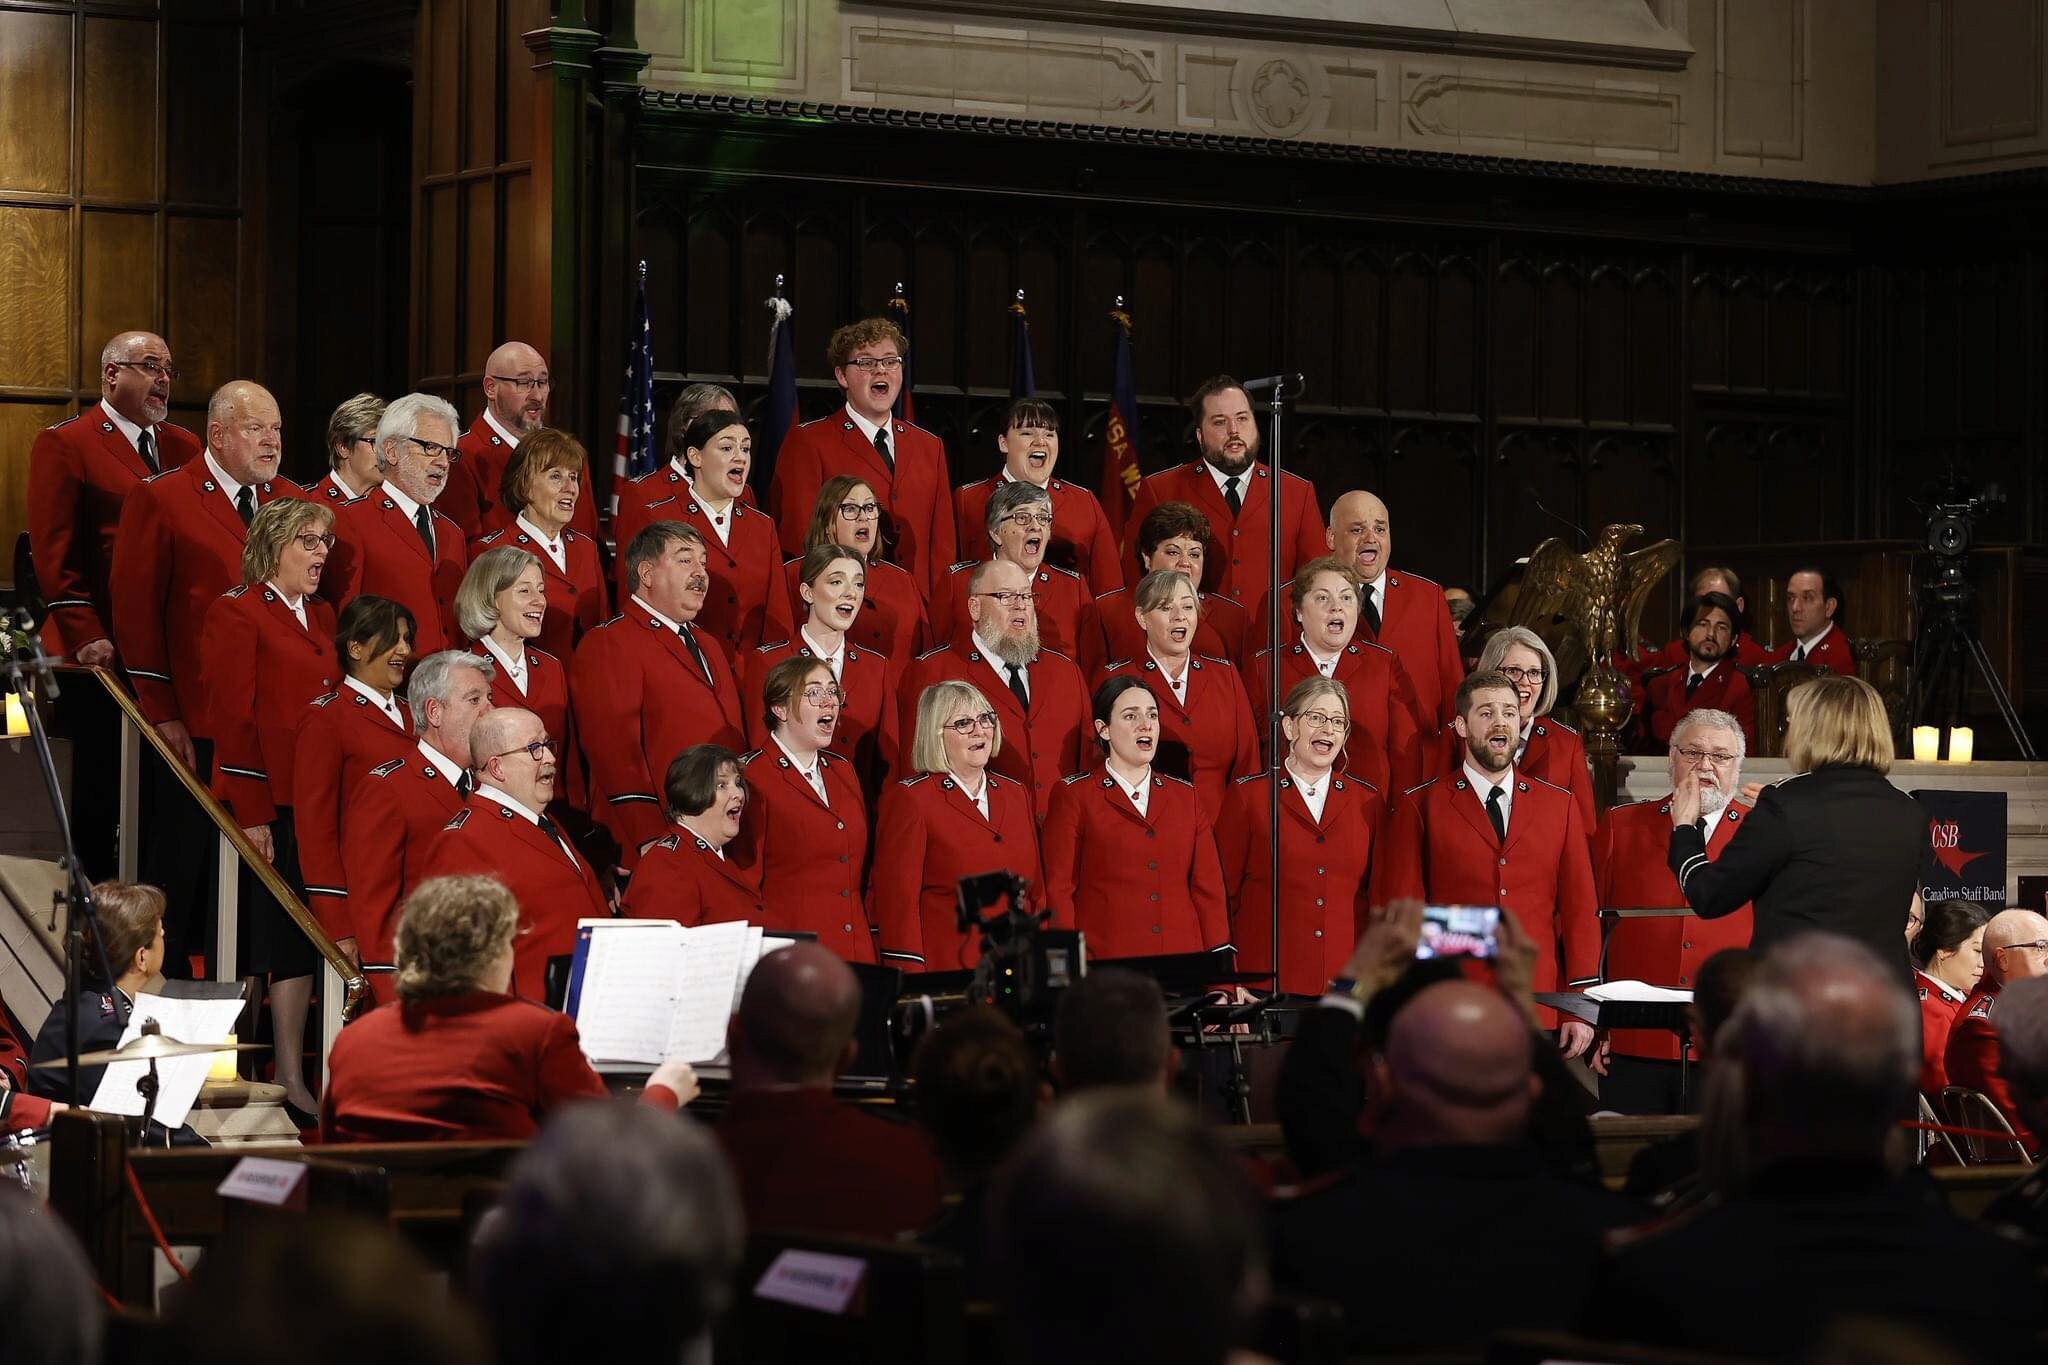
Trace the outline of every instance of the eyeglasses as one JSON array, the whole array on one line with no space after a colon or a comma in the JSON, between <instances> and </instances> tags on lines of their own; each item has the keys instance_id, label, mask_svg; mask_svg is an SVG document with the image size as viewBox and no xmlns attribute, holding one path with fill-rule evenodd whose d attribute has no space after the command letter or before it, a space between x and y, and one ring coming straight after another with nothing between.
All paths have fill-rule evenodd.
<instances>
[{"instance_id":1,"label":"eyeglasses","mask_svg":"<svg viewBox=\"0 0 2048 1365\"><path fill-rule=\"evenodd\" d=\"M961 717L945 723L942 728L963 736L970 735L981 729L995 730L999 719L994 712L985 712L977 715Z\"/></svg>"},{"instance_id":2,"label":"eyeglasses","mask_svg":"<svg viewBox=\"0 0 2048 1365\"><path fill-rule=\"evenodd\" d=\"M1319 730L1326 730L1336 734L1345 734L1351 726L1347 718L1319 711L1308 711L1295 714L1294 718L1305 728Z\"/></svg>"},{"instance_id":3,"label":"eyeglasses","mask_svg":"<svg viewBox=\"0 0 2048 1365\"><path fill-rule=\"evenodd\" d=\"M904 357L900 356L873 357L867 356L850 358L846 363L847 366L867 372L900 370L904 363Z\"/></svg>"},{"instance_id":4,"label":"eyeglasses","mask_svg":"<svg viewBox=\"0 0 2048 1365\"><path fill-rule=\"evenodd\" d=\"M494 759L523 753L537 763L544 754L553 756L557 751L557 742L552 738L544 736L524 746L489 756Z\"/></svg>"},{"instance_id":5,"label":"eyeglasses","mask_svg":"<svg viewBox=\"0 0 2048 1365\"><path fill-rule=\"evenodd\" d=\"M456 446L445 445L414 436L410 436L405 439L418 446L430 456L439 455L452 459L458 454Z\"/></svg>"},{"instance_id":6,"label":"eyeglasses","mask_svg":"<svg viewBox=\"0 0 2048 1365\"><path fill-rule=\"evenodd\" d=\"M1996 951L2023 949L2037 951L2048 951L2048 939L2005 945Z\"/></svg>"},{"instance_id":7,"label":"eyeglasses","mask_svg":"<svg viewBox=\"0 0 2048 1365\"><path fill-rule=\"evenodd\" d=\"M851 521L875 519L879 516L880 510L879 504L875 502L858 503L842 502L837 505L837 511L843 519Z\"/></svg>"},{"instance_id":8,"label":"eyeglasses","mask_svg":"<svg viewBox=\"0 0 2048 1365\"><path fill-rule=\"evenodd\" d=\"M812 705L821 705L829 700L836 703L844 701L844 692L839 686L832 684L810 684L805 687L801 694L803 700Z\"/></svg>"},{"instance_id":9,"label":"eyeglasses","mask_svg":"<svg viewBox=\"0 0 2048 1365\"><path fill-rule=\"evenodd\" d=\"M331 550L337 541L333 533L318 534L302 533L294 537L299 547L310 554L323 549Z\"/></svg>"},{"instance_id":10,"label":"eyeglasses","mask_svg":"<svg viewBox=\"0 0 2048 1365\"><path fill-rule=\"evenodd\" d=\"M1676 750L1680 756L1695 764L1707 763L1718 768L1731 767L1739 761L1739 756L1731 753L1716 752L1690 747L1683 747Z\"/></svg>"},{"instance_id":11,"label":"eyeglasses","mask_svg":"<svg viewBox=\"0 0 2048 1365\"><path fill-rule=\"evenodd\" d=\"M551 377L547 375L536 377L488 375L486 377L500 383L509 384L522 393L551 388Z\"/></svg>"},{"instance_id":12,"label":"eyeglasses","mask_svg":"<svg viewBox=\"0 0 2048 1365\"><path fill-rule=\"evenodd\" d=\"M1540 684L1546 679L1547 671L1543 668L1528 669L1513 667L1504 667L1497 670L1512 683L1531 683Z\"/></svg>"},{"instance_id":13,"label":"eyeglasses","mask_svg":"<svg viewBox=\"0 0 2048 1365\"><path fill-rule=\"evenodd\" d=\"M1040 513L1014 512L1004 517L1003 522L1026 529L1049 529L1053 523L1053 518L1050 514Z\"/></svg>"},{"instance_id":14,"label":"eyeglasses","mask_svg":"<svg viewBox=\"0 0 2048 1365\"><path fill-rule=\"evenodd\" d=\"M367 444L375 448L376 443L374 433L352 436L346 444Z\"/></svg>"},{"instance_id":15,"label":"eyeglasses","mask_svg":"<svg viewBox=\"0 0 2048 1365\"><path fill-rule=\"evenodd\" d=\"M1000 605L1006 607L1022 606L1034 602L1037 594L1031 591L1014 591L1010 592L982 592L973 595L995 600Z\"/></svg>"},{"instance_id":16,"label":"eyeglasses","mask_svg":"<svg viewBox=\"0 0 2048 1365\"><path fill-rule=\"evenodd\" d=\"M111 363L117 367L139 369L154 378L162 378L174 381L180 377L180 371L154 358L146 358L139 361L115 361Z\"/></svg>"}]
</instances>

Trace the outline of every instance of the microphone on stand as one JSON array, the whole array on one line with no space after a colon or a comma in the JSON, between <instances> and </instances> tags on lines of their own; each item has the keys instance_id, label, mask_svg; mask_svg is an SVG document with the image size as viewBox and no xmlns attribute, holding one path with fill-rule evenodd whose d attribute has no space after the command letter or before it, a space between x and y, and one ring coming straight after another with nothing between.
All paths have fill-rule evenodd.
<instances>
[{"instance_id":1,"label":"microphone on stand","mask_svg":"<svg viewBox=\"0 0 2048 1365\"><path fill-rule=\"evenodd\" d=\"M1270 390L1274 391L1276 397L1298 396L1305 386L1305 376L1299 372L1267 376L1240 382L1239 387L1248 394Z\"/></svg>"},{"instance_id":2,"label":"microphone on stand","mask_svg":"<svg viewBox=\"0 0 2048 1365\"><path fill-rule=\"evenodd\" d=\"M26 677L40 678L43 698L53 703L61 696L52 661L44 651L32 614L26 608L17 608L5 614L5 625L8 632L19 635L19 642L12 647L9 660L10 671L17 669Z\"/></svg>"},{"instance_id":3,"label":"microphone on stand","mask_svg":"<svg viewBox=\"0 0 2048 1365\"><path fill-rule=\"evenodd\" d=\"M1533 482L1524 481L1522 487L1525 495L1536 509L1551 519L1571 529L1590 547L1592 540L1589 534L1575 521L1549 508L1541 499Z\"/></svg>"}]
</instances>

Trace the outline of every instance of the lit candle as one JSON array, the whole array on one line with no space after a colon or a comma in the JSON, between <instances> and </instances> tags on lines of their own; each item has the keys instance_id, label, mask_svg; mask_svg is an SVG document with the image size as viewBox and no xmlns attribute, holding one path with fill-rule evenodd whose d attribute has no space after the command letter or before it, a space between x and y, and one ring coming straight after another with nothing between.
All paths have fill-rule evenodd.
<instances>
[{"instance_id":1,"label":"lit candle","mask_svg":"<svg viewBox=\"0 0 2048 1365\"><path fill-rule=\"evenodd\" d=\"M1912 733L1913 757L1916 762L1933 762L1938 760L1940 735L1936 726L1915 726Z\"/></svg>"},{"instance_id":2,"label":"lit candle","mask_svg":"<svg viewBox=\"0 0 2048 1365\"><path fill-rule=\"evenodd\" d=\"M5 699L5 738L18 739L28 736L29 728L27 718L20 697L14 694L8 694Z\"/></svg>"},{"instance_id":3,"label":"lit candle","mask_svg":"<svg viewBox=\"0 0 2048 1365\"><path fill-rule=\"evenodd\" d=\"M208 1075L209 1081L234 1081L239 1079L237 1065L238 1053L231 1051L222 1051L211 1054ZM237 1042L236 1035L231 1033L224 1039L225 1043L231 1046Z\"/></svg>"},{"instance_id":4,"label":"lit candle","mask_svg":"<svg viewBox=\"0 0 2048 1365\"><path fill-rule=\"evenodd\" d=\"M1949 731L1949 757L1951 762L1966 763L1972 761L1974 736L1971 727L1955 727Z\"/></svg>"}]
</instances>

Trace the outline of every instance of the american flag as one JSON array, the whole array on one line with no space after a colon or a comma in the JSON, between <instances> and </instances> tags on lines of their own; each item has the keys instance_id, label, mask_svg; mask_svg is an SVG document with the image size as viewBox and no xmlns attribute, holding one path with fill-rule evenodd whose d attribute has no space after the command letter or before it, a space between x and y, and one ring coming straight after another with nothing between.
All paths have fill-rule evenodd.
<instances>
[{"instance_id":1,"label":"american flag","mask_svg":"<svg viewBox=\"0 0 2048 1365\"><path fill-rule=\"evenodd\" d=\"M651 472L656 466L656 424L653 397L654 368L646 288L646 264L641 262L635 307L627 343L627 360L620 404L618 433L610 509L615 515L619 505L619 489L625 480Z\"/></svg>"}]
</instances>

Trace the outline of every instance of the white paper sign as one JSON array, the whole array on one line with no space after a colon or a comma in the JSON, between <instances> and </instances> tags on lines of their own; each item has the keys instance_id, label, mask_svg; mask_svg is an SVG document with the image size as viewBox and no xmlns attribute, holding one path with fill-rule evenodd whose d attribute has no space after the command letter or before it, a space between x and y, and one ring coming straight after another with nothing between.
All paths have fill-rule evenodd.
<instances>
[{"instance_id":1,"label":"white paper sign","mask_svg":"<svg viewBox=\"0 0 2048 1365\"><path fill-rule=\"evenodd\" d=\"M271 1158L246 1157L239 1161L217 1188L219 1195L274 1207L303 1206L300 1191L308 1170L302 1163Z\"/></svg>"},{"instance_id":2,"label":"white paper sign","mask_svg":"<svg viewBox=\"0 0 2048 1365\"><path fill-rule=\"evenodd\" d=\"M155 1018L164 1037L186 1043L223 1044L244 1010L241 1000L176 999L148 994L137 995L120 1042L123 1046L140 1036L142 1021ZM203 1054L158 1061L159 1092L153 1118L168 1128L182 1126L208 1076L212 1056ZM100 1112L140 1117L146 1104L136 1084L149 1073L147 1061L108 1064L88 1107Z\"/></svg>"},{"instance_id":3,"label":"white paper sign","mask_svg":"<svg viewBox=\"0 0 2048 1365\"><path fill-rule=\"evenodd\" d=\"M1620 980L1588 987L1584 992L1586 998L1604 1003L1692 1003L1693 992L1685 989L1660 988L1637 980Z\"/></svg>"},{"instance_id":4,"label":"white paper sign","mask_svg":"<svg viewBox=\"0 0 2048 1365\"><path fill-rule=\"evenodd\" d=\"M790 1248L780 1253L754 1289L756 1297L843 1316L860 1288L867 1264L859 1258Z\"/></svg>"}]
</instances>

